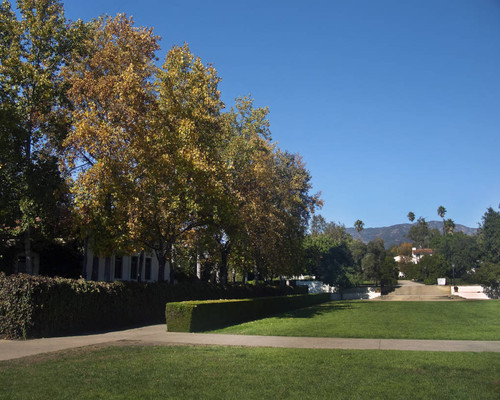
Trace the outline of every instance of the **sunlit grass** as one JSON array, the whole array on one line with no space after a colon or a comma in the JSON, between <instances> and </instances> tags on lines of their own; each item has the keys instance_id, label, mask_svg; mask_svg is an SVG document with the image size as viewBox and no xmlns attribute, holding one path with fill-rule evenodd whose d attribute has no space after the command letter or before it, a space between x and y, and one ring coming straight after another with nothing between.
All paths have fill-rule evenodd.
<instances>
[{"instance_id":1,"label":"sunlit grass","mask_svg":"<svg viewBox=\"0 0 500 400\"><path fill-rule=\"evenodd\" d=\"M0 363L0 399L237 399L480 399L497 399L500 393L500 379L493 365L499 365L500 357L497 353L454 353L285 349L217 347L141 347L137 346L73 351L67 352L60 356L45 358L36 358Z\"/></svg>"},{"instance_id":2,"label":"sunlit grass","mask_svg":"<svg viewBox=\"0 0 500 400\"><path fill-rule=\"evenodd\" d=\"M222 333L258 335L362 338L428 339L457 340L500 340L500 300L489 301L421 302L340 301L326 303L282 314L272 317L229 327L211 332Z\"/></svg>"}]
</instances>

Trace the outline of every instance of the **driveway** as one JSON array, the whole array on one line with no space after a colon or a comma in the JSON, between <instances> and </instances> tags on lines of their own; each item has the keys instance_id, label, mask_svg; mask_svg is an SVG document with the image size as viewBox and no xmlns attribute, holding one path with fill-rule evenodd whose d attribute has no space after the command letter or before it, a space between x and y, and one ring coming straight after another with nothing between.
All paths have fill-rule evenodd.
<instances>
[{"instance_id":1,"label":"driveway","mask_svg":"<svg viewBox=\"0 0 500 400\"><path fill-rule=\"evenodd\" d=\"M377 300L384 301L461 301L462 299L456 296L451 295L449 286L426 285L408 280L402 280L398 281L398 287L392 292L384 296L377 298Z\"/></svg>"}]
</instances>

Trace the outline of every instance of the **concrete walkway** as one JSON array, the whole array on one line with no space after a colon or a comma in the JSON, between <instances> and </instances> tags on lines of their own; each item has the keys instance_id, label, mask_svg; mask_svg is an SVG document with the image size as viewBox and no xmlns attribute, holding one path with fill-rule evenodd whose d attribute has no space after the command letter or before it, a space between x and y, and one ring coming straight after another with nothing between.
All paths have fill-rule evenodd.
<instances>
[{"instance_id":1,"label":"concrete walkway","mask_svg":"<svg viewBox=\"0 0 500 400\"><path fill-rule=\"evenodd\" d=\"M289 337L265 336L235 335L184 333L166 332L166 326L162 324L102 334L36 339L24 341L0 340L0 360L7 360L81 347L95 345L210 345L260 347L298 348L317 349L348 349L373 350L445 351L454 352L500 352L500 341L428 340L365 339L333 338Z\"/></svg>"},{"instance_id":2,"label":"concrete walkway","mask_svg":"<svg viewBox=\"0 0 500 400\"><path fill-rule=\"evenodd\" d=\"M381 301L462 301L463 299L459 297L451 295L449 286L427 285L407 280L398 280L398 287L392 292L384 296L381 296L375 299Z\"/></svg>"}]
</instances>

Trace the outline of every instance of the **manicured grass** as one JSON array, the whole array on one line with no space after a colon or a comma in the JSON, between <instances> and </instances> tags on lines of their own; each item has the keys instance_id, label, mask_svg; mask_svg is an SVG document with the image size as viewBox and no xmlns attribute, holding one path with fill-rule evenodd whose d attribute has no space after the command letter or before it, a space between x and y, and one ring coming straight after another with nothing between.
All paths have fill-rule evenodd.
<instances>
[{"instance_id":1,"label":"manicured grass","mask_svg":"<svg viewBox=\"0 0 500 400\"><path fill-rule=\"evenodd\" d=\"M500 300L489 301L421 302L340 301L327 303L286 313L273 317L224 328L213 332L217 333L261 335L326 337L418 339L467 340L500 340Z\"/></svg>"},{"instance_id":2,"label":"manicured grass","mask_svg":"<svg viewBox=\"0 0 500 400\"><path fill-rule=\"evenodd\" d=\"M460 353L322 350L216 347L113 347L70 351L58 356L40 357L0 363L0 399L237 399L490 399L497 399L500 395L500 378L494 366L499 365L500 357L497 353Z\"/></svg>"}]
</instances>

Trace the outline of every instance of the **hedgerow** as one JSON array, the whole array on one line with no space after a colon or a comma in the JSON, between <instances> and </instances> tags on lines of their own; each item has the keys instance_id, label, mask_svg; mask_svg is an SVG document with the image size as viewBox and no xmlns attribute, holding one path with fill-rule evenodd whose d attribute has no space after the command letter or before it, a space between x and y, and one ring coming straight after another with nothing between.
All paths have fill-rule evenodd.
<instances>
[{"instance_id":1,"label":"hedgerow","mask_svg":"<svg viewBox=\"0 0 500 400\"><path fill-rule=\"evenodd\" d=\"M115 282L111 283L27 275L26 274L6 275L0 272L0 338L22 338L43 337L75 334L121 328L144 324L165 322L165 304L174 301L260 297L305 293L303 288L264 286L228 285L212 284L199 282L171 285L167 282L159 283Z\"/></svg>"},{"instance_id":2,"label":"hedgerow","mask_svg":"<svg viewBox=\"0 0 500 400\"><path fill-rule=\"evenodd\" d=\"M166 319L168 332L196 332L214 329L247 321L259 319L264 317L282 312L326 302L331 298L329 293L319 293L321 294L281 296L248 299L230 300L216 300L175 302L167 303L166 308Z\"/></svg>"}]
</instances>

